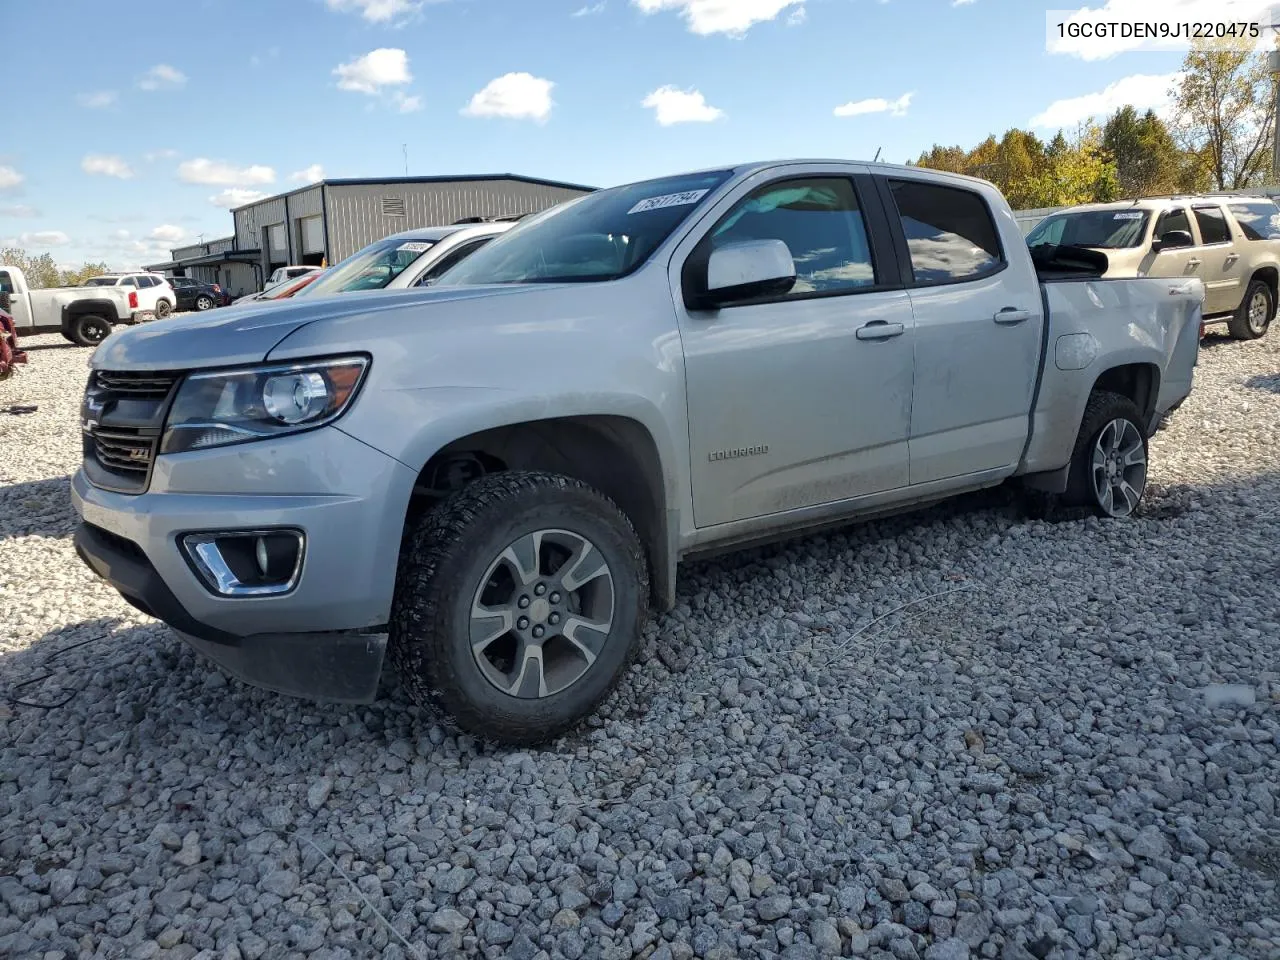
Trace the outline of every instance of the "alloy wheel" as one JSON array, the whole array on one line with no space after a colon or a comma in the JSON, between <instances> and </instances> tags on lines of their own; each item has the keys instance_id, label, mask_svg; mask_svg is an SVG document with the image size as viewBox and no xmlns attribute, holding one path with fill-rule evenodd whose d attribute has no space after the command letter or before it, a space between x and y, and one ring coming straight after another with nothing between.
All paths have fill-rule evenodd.
<instances>
[{"instance_id":1,"label":"alloy wheel","mask_svg":"<svg viewBox=\"0 0 1280 960\"><path fill-rule=\"evenodd\" d=\"M1116 419L1107 424L1098 435L1092 456L1092 472L1094 492L1098 504L1105 513L1116 518L1128 517L1134 511L1144 491L1147 477L1147 455L1141 434L1136 426L1128 419Z\"/></svg>"}]
</instances>

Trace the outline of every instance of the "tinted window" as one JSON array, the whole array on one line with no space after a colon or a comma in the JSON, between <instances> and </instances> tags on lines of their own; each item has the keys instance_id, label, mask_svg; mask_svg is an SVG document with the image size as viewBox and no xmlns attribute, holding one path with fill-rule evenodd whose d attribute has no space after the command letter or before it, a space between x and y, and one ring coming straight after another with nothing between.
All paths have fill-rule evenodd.
<instances>
[{"instance_id":1,"label":"tinted window","mask_svg":"<svg viewBox=\"0 0 1280 960\"><path fill-rule=\"evenodd\" d=\"M1195 207L1194 213L1199 226L1203 244L1207 245L1230 242L1230 233L1222 210L1217 207Z\"/></svg>"},{"instance_id":2,"label":"tinted window","mask_svg":"<svg viewBox=\"0 0 1280 960\"><path fill-rule=\"evenodd\" d=\"M1063 214L1048 217L1035 227L1027 237L1027 244L1033 247L1042 245L1057 246L1063 245L1109 249L1132 247L1139 245L1145 233L1148 217L1145 212L1136 211L1097 210Z\"/></svg>"},{"instance_id":3,"label":"tinted window","mask_svg":"<svg viewBox=\"0 0 1280 960\"><path fill-rule=\"evenodd\" d=\"M1190 222L1185 208L1177 208L1163 213L1157 223L1154 236L1156 240L1163 239L1169 232L1180 231L1192 234Z\"/></svg>"},{"instance_id":4,"label":"tinted window","mask_svg":"<svg viewBox=\"0 0 1280 960\"><path fill-rule=\"evenodd\" d=\"M797 279L790 296L847 291L875 284L875 276L866 231L851 180L840 178L816 178L769 184L753 192L727 215L710 235L713 248L744 241L777 239L783 241L792 253Z\"/></svg>"},{"instance_id":5,"label":"tinted window","mask_svg":"<svg viewBox=\"0 0 1280 960\"><path fill-rule=\"evenodd\" d=\"M1280 210L1274 202L1260 201L1229 204L1228 208L1235 217L1246 237L1250 240L1280 239Z\"/></svg>"},{"instance_id":6,"label":"tinted window","mask_svg":"<svg viewBox=\"0 0 1280 960\"><path fill-rule=\"evenodd\" d=\"M131 277L125 277L119 281L118 285L130 287L136 287L137 285L135 278Z\"/></svg>"},{"instance_id":7,"label":"tinted window","mask_svg":"<svg viewBox=\"0 0 1280 960\"><path fill-rule=\"evenodd\" d=\"M906 238L916 282L926 284L953 282L975 279L992 272L1004 263L995 226L986 204L979 195L967 190L914 181L891 181L891 187Z\"/></svg>"},{"instance_id":8,"label":"tinted window","mask_svg":"<svg viewBox=\"0 0 1280 960\"><path fill-rule=\"evenodd\" d=\"M149 276L140 276L136 278L137 286L141 288L149 288L157 285L155 279Z\"/></svg>"},{"instance_id":9,"label":"tinted window","mask_svg":"<svg viewBox=\"0 0 1280 960\"><path fill-rule=\"evenodd\" d=\"M486 237L481 239L462 244L445 255L428 269L418 281L416 285L421 286L432 284L446 272L488 243L493 237Z\"/></svg>"},{"instance_id":10,"label":"tinted window","mask_svg":"<svg viewBox=\"0 0 1280 960\"><path fill-rule=\"evenodd\" d=\"M115 277L95 277L86 281L85 286L114 286L120 284L120 279Z\"/></svg>"},{"instance_id":11,"label":"tinted window","mask_svg":"<svg viewBox=\"0 0 1280 960\"><path fill-rule=\"evenodd\" d=\"M642 265L679 225L696 212L731 175L730 170L666 178L602 190L562 204L521 223L464 261L449 274L448 284L583 282L605 282L624 276Z\"/></svg>"},{"instance_id":12,"label":"tinted window","mask_svg":"<svg viewBox=\"0 0 1280 960\"><path fill-rule=\"evenodd\" d=\"M9 271L0 270L0 293L14 294L15 290Z\"/></svg>"}]
</instances>

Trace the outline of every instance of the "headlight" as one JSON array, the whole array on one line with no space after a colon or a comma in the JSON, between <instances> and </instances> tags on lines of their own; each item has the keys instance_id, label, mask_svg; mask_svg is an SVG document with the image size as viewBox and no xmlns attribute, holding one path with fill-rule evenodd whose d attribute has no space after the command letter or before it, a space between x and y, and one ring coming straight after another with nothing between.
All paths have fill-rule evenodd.
<instances>
[{"instance_id":1,"label":"headlight","mask_svg":"<svg viewBox=\"0 0 1280 960\"><path fill-rule=\"evenodd\" d=\"M250 441L307 430L329 423L341 415L354 397L368 367L368 358L355 356L285 365L273 365L190 375L183 382L168 416L160 453L173 453Z\"/></svg>"}]
</instances>

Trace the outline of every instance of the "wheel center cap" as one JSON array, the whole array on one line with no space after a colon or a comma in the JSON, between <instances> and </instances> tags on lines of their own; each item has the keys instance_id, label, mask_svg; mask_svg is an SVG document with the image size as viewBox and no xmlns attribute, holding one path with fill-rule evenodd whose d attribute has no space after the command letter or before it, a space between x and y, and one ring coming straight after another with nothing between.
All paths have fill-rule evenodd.
<instances>
[{"instance_id":1,"label":"wheel center cap","mask_svg":"<svg viewBox=\"0 0 1280 960\"><path fill-rule=\"evenodd\" d=\"M542 624L546 622L551 610L551 606L549 601L545 597L535 599L532 603L529 609L529 615L531 620L535 623Z\"/></svg>"}]
</instances>

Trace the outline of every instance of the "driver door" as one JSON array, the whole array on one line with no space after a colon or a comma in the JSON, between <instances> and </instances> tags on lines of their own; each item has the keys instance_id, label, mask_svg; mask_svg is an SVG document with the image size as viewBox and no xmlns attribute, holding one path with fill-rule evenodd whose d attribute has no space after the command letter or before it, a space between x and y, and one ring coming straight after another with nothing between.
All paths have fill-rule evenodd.
<instances>
[{"instance_id":1,"label":"driver door","mask_svg":"<svg viewBox=\"0 0 1280 960\"><path fill-rule=\"evenodd\" d=\"M1203 261L1199 247L1198 233L1194 230L1187 210L1184 206L1165 210L1158 219L1153 234L1153 241L1161 239L1167 232L1184 231L1193 237L1193 246L1150 253L1150 262L1144 276L1155 278L1202 277Z\"/></svg>"},{"instance_id":2,"label":"driver door","mask_svg":"<svg viewBox=\"0 0 1280 960\"><path fill-rule=\"evenodd\" d=\"M893 254L878 247L867 205L877 203L871 178L854 176L864 168L833 174L830 167L797 167L782 179L775 170L748 181L720 203L701 229L683 243L670 267L674 289L682 291L682 267L703 248L750 240L782 239L794 260L797 282L787 294L709 310L689 309L678 292L676 306L684 352L695 523L701 528L902 488L909 484L908 443L914 369L914 323L910 299L894 278Z\"/></svg>"}]
</instances>

